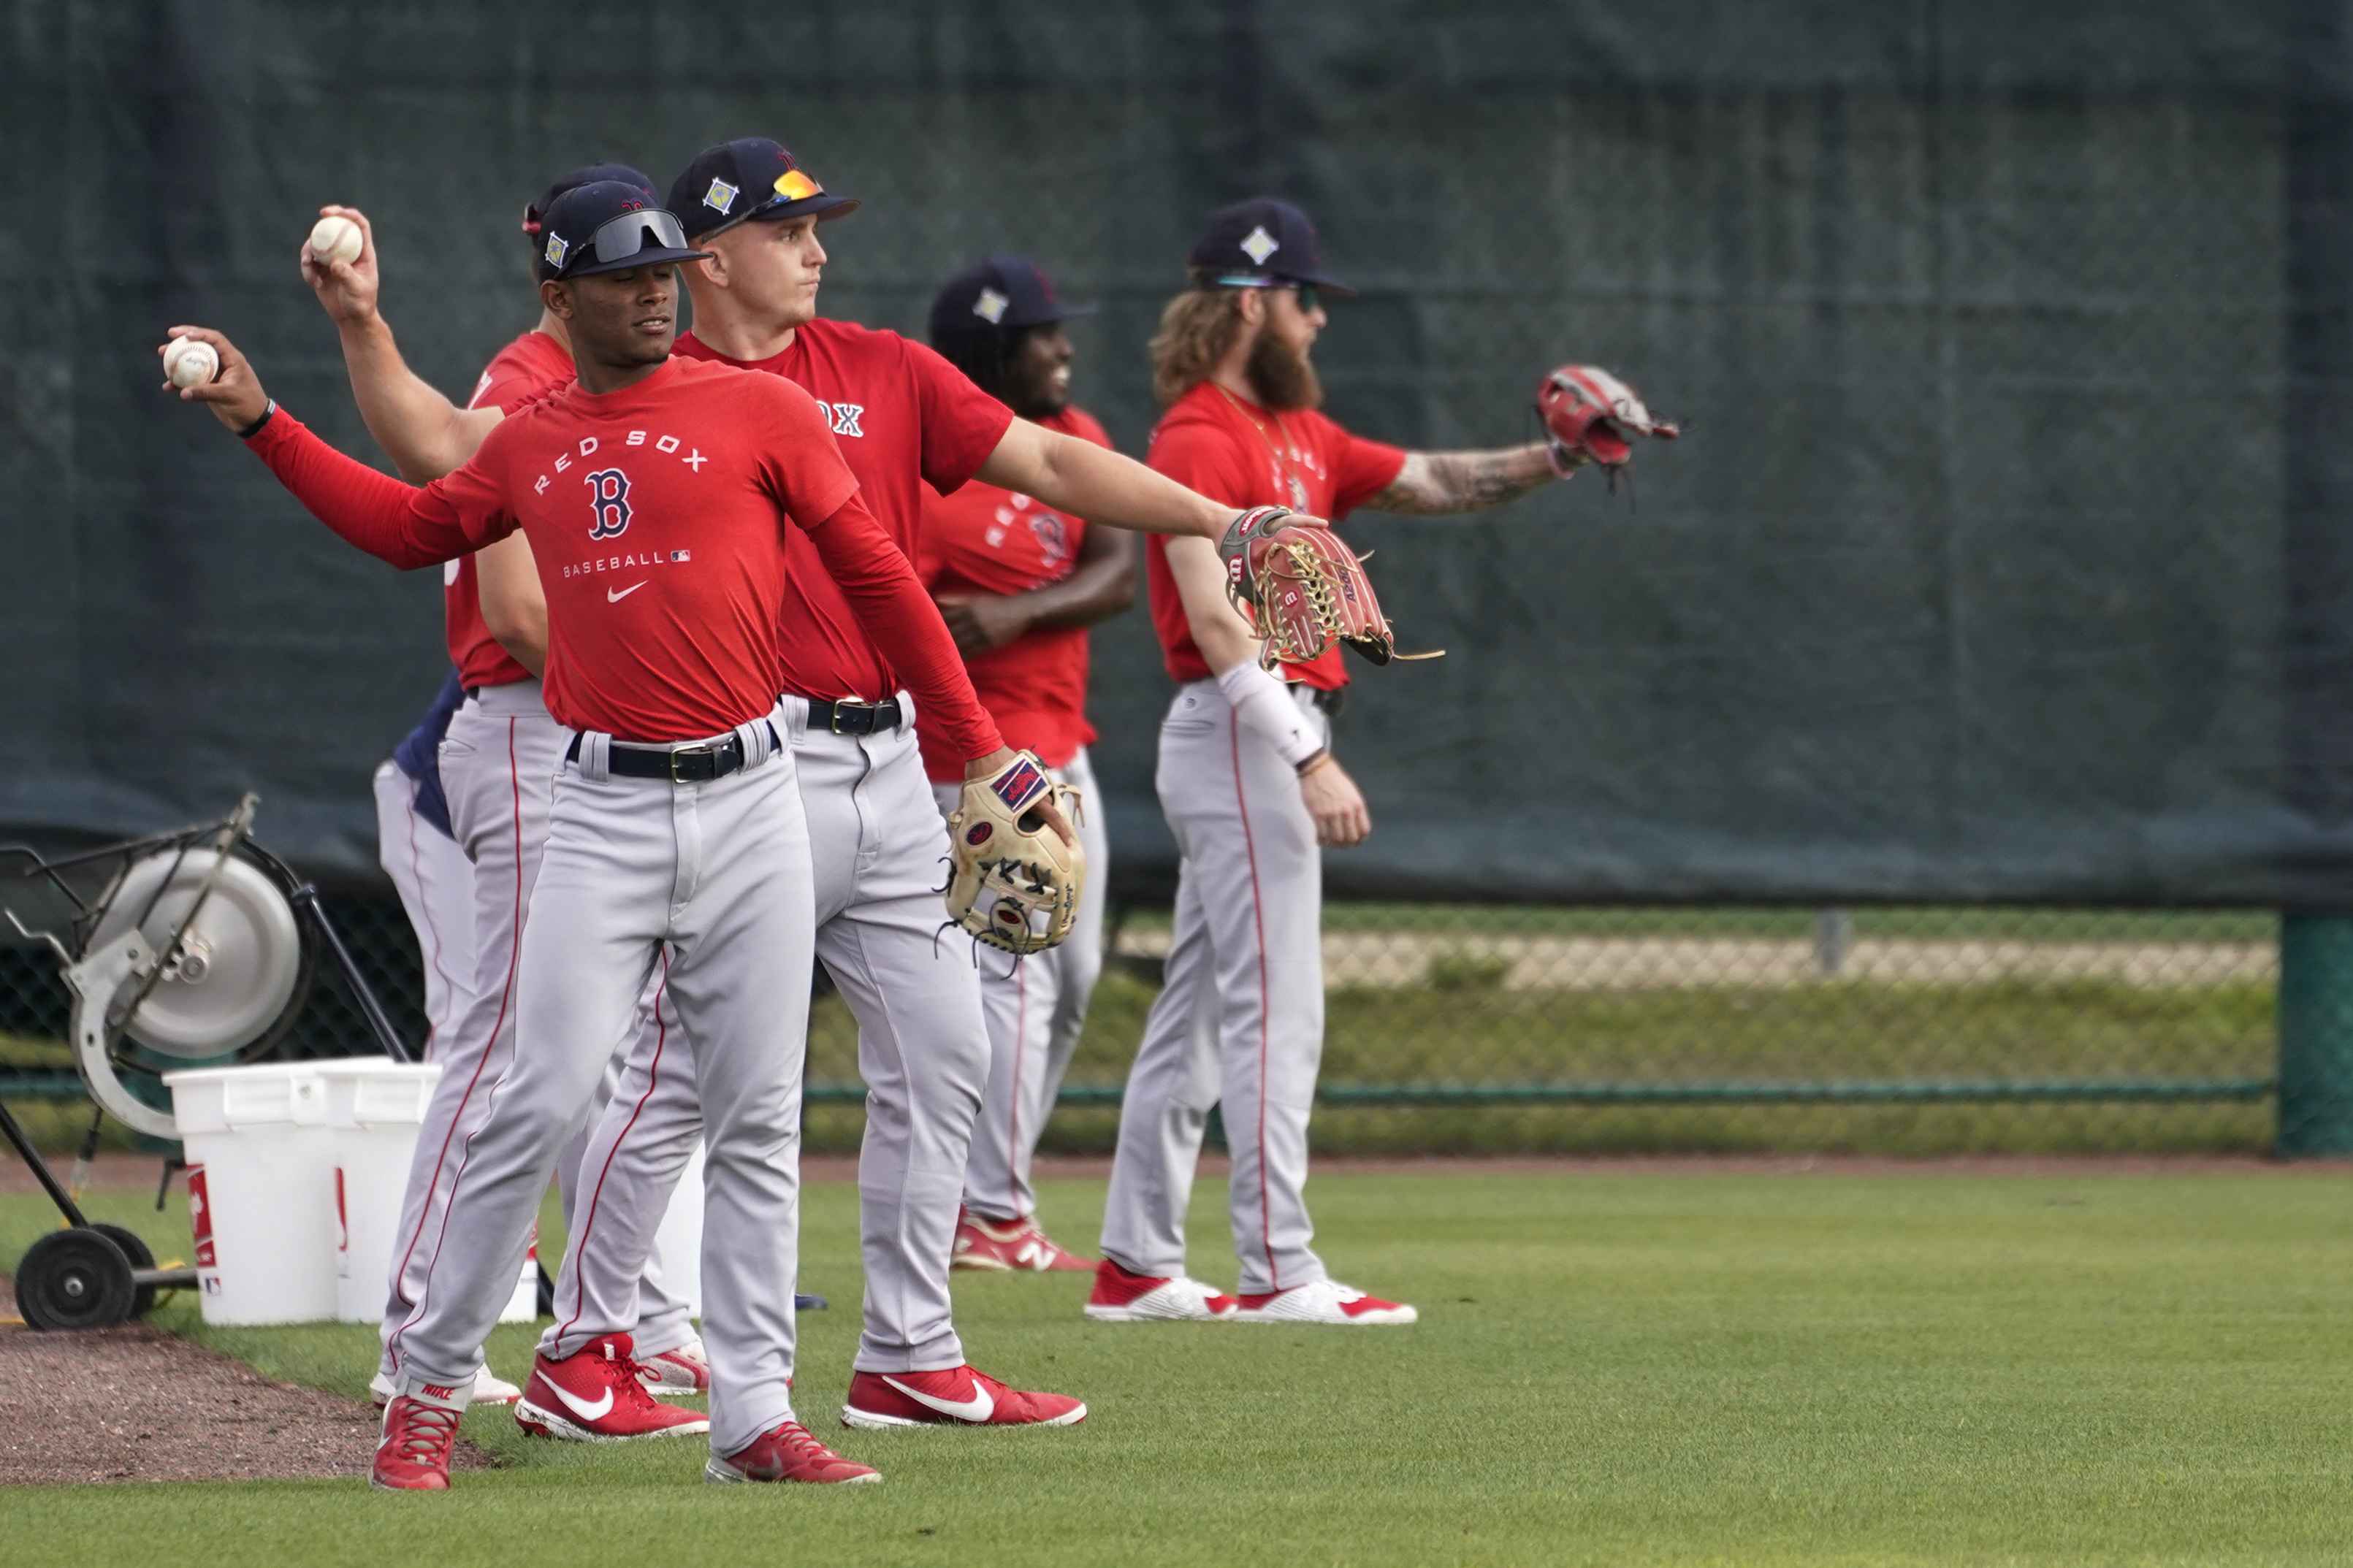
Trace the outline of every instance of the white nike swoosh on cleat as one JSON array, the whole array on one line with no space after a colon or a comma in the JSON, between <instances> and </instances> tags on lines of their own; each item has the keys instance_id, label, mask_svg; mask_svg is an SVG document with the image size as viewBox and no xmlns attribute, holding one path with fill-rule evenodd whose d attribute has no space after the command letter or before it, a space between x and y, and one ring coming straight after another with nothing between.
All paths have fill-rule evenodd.
<instances>
[{"instance_id":1,"label":"white nike swoosh on cleat","mask_svg":"<svg viewBox=\"0 0 2353 1568\"><path fill-rule=\"evenodd\" d=\"M644 580L627 588L616 590L608 588L607 596L608 603L616 603L645 585Z\"/></svg>"},{"instance_id":2,"label":"white nike swoosh on cleat","mask_svg":"<svg viewBox=\"0 0 2353 1568\"><path fill-rule=\"evenodd\" d=\"M543 1378L542 1380L575 1415L586 1421L596 1421L609 1412L614 1405L614 1393L608 1386L599 1400L592 1402L582 1400L551 1380Z\"/></svg>"},{"instance_id":3,"label":"white nike swoosh on cleat","mask_svg":"<svg viewBox=\"0 0 2353 1568\"><path fill-rule=\"evenodd\" d=\"M953 1401L924 1394L886 1374L883 1381L925 1406L954 1418L976 1424L987 1423L994 1412L994 1400L988 1390L976 1382L974 1399L962 1402Z\"/></svg>"}]
</instances>

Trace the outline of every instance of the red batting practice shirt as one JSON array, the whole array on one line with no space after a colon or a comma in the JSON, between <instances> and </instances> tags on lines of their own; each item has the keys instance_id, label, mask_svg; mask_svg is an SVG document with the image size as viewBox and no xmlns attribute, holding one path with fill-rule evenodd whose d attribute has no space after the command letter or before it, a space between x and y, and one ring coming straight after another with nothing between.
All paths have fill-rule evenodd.
<instances>
[{"instance_id":1,"label":"red batting practice shirt","mask_svg":"<svg viewBox=\"0 0 2353 1568\"><path fill-rule=\"evenodd\" d=\"M444 575L447 642L451 661L467 689L499 686L531 679L529 671L490 635L480 605L478 571L471 554L445 563ZM535 330L523 333L500 352L484 370L467 408L496 407L508 414L575 379L575 366L565 348L551 336Z\"/></svg>"},{"instance_id":2,"label":"red batting practice shirt","mask_svg":"<svg viewBox=\"0 0 2353 1568\"><path fill-rule=\"evenodd\" d=\"M715 735L770 710L779 689L777 605L786 587L788 538L810 538L809 570L832 573L968 755L986 755L1001 742L971 692L954 646L909 566L857 498L857 484L828 433L828 418L805 393L778 379L671 359L632 387L596 395L572 385L500 422L467 465L418 490L337 454L281 412L250 443L312 512L357 546L405 568L447 561L522 530L529 536L550 609L547 707L559 722L636 742L671 742Z\"/></svg>"},{"instance_id":3,"label":"red batting practice shirt","mask_svg":"<svg viewBox=\"0 0 2353 1568\"><path fill-rule=\"evenodd\" d=\"M1238 508L1279 505L1335 522L1396 480L1408 456L1403 449L1355 437L1317 411L1276 412L1231 395L1206 380L1177 400L1155 428L1147 459L1149 466L1204 496ZM1169 675L1180 683L1211 678L1212 672L1196 645L1166 560L1165 538L1152 534L1146 542L1150 608ZM1330 690L1344 686L1348 677L1337 646L1311 664L1283 667L1284 678Z\"/></svg>"},{"instance_id":4,"label":"red batting practice shirt","mask_svg":"<svg viewBox=\"0 0 2353 1568\"><path fill-rule=\"evenodd\" d=\"M800 326L785 352L756 363L729 360L689 334L678 340L677 355L780 375L807 391L823 411L866 506L910 563L918 556L923 480L941 495L954 492L972 476L1001 440L1012 419L1011 410L985 394L934 351L891 332L818 318ZM819 568L808 540L789 534L781 613L782 691L817 699L881 701L907 683L851 613L837 584Z\"/></svg>"},{"instance_id":5,"label":"red batting practice shirt","mask_svg":"<svg viewBox=\"0 0 2353 1568\"><path fill-rule=\"evenodd\" d=\"M917 574L934 596L1016 595L1063 580L1074 570L1087 523L1050 510L1033 499L975 479L946 497L924 494ZM966 662L976 693L1011 746L1033 750L1050 767L1062 767L1096 735L1084 716L1091 647L1087 627L1039 627ZM919 710L918 730L927 772L935 782L960 782L963 765L926 712ZM1110 448L1112 443L1098 421L1080 409L1070 407L1038 422L1046 427Z\"/></svg>"}]
</instances>

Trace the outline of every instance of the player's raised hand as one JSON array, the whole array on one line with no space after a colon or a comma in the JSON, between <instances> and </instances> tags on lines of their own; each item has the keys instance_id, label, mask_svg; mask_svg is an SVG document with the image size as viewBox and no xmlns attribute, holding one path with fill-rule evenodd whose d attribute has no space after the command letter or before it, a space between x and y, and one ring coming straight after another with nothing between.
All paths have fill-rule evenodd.
<instances>
[{"instance_id":1,"label":"player's raised hand","mask_svg":"<svg viewBox=\"0 0 2353 1568\"><path fill-rule=\"evenodd\" d=\"M249 362L225 335L212 329L191 325L176 325L168 330L174 340L183 337L209 345L218 359L219 372L208 382L174 389L167 373L164 390L175 391L182 401L208 404L226 427L236 433L246 429L259 421L270 402ZM173 345L168 341L158 348L159 358L168 353Z\"/></svg>"},{"instance_id":2,"label":"player's raised hand","mask_svg":"<svg viewBox=\"0 0 2353 1568\"><path fill-rule=\"evenodd\" d=\"M369 220L358 208L332 205L320 208L322 220L337 217L350 222L358 231L360 245L356 258L315 255L312 241L306 240L301 251L301 272L329 315L342 327L365 326L376 318L379 279L376 250Z\"/></svg>"}]
</instances>

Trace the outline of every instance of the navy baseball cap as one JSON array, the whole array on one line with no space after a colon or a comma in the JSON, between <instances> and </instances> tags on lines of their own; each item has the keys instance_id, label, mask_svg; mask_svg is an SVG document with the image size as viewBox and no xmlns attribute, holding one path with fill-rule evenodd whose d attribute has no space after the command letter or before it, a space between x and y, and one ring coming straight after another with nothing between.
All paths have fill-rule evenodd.
<instances>
[{"instance_id":1,"label":"navy baseball cap","mask_svg":"<svg viewBox=\"0 0 2353 1568\"><path fill-rule=\"evenodd\" d=\"M749 138L713 146L700 153L671 185L670 209L678 215L689 237L697 240L747 221L785 221L809 214L824 219L845 216L860 205L855 199L828 195L788 150L767 139Z\"/></svg>"},{"instance_id":2,"label":"navy baseball cap","mask_svg":"<svg viewBox=\"0 0 2353 1568\"><path fill-rule=\"evenodd\" d=\"M945 284L931 307L929 332L935 345L942 338L992 330L1012 330L1051 323L1092 314L1097 307L1060 302L1049 275L1027 258L1015 256L992 256L960 271Z\"/></svg>"},{"instance_id":3,"label":"navy baseball cap","mask_svg":"<svg viewBox=\"0 0 2353 1568\"><path fill-rule=\"evenodd\" d=\"M1188 266L1204 287L1257 287L1305 283L1341 297L1355 293L1352 289L1323 272L1317 232L1305 213L1293 205L1271 198L1256 198L1222 208L1212 216L1188 257Z\"/></svg>"},{"instance_id":4,"label":"navy baseball cap","mask_svg":"<svg viewBox=\"0 0 2353 1568\"><path fill-rule=\"evenodd\" d=\"M631 166L612 163L599 163L570 171L556 179L539 201L526 205L521 226L529 247L536 254L540 247L543 211L565 194L587 184L609 181L629 184L642 191L650 205L659 201L649 176Z\"/></svg>"},{"instance_id":5,"label":"navy baseball cap","mask_svg":"<svg viewBox=\"0 0 2353 1568\"><path fill-rule=\"evenodd\" d=\"M646 266L702 258L711 253L690 248L677 217L655 205L644 190L620 181L598 181L581 185L558 196L543 212L538 264L541 279L571 279Z\"/></svg>"}]
</instances>

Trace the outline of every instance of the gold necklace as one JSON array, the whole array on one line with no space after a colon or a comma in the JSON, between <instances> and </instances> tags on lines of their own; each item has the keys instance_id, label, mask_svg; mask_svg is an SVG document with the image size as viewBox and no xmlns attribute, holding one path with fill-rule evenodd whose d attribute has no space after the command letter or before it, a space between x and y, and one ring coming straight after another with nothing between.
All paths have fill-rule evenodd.
<instances>
[{"instance_id":1,"label":"gold necklace","mask_svg":"<svg viewBox=\"0 0 2353 1568\"><path fill-rule=\"evenodd\" d=\"M1279 505L1284 500L1303 512L1306 509L1305 485L1298 477L1294 464L1286 462L1284 448L1296 449L1280 411L1269 409L1283 437L1285 447L1278 447L1264 426L1244 403L1213 380L1211 384L1227 402L1244 416L1261 437L1274 461L1278 492L1287 480L1292 493L1288 498L1278 497Z\"/></svg>"}]
</instances>

